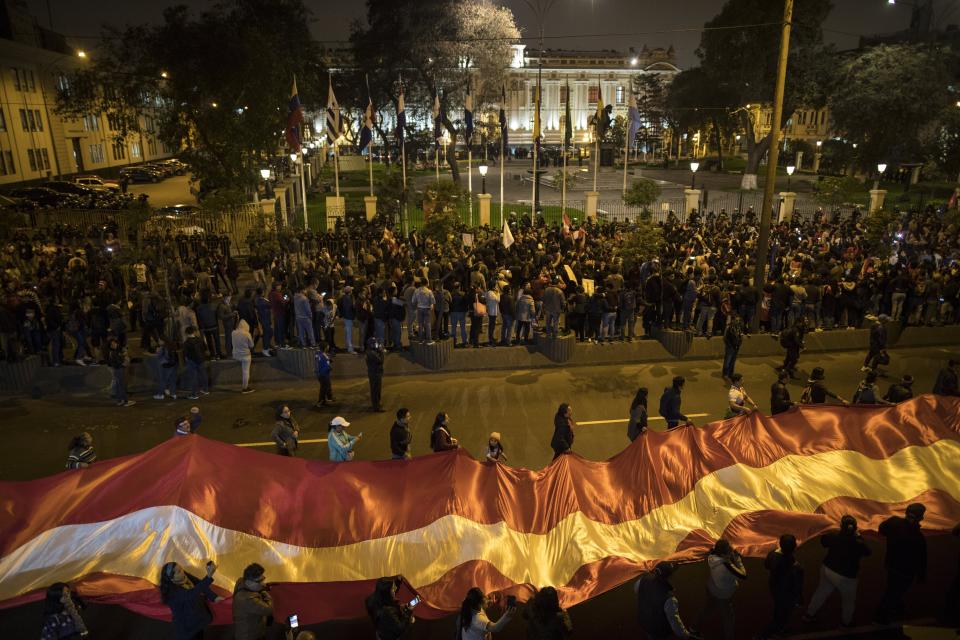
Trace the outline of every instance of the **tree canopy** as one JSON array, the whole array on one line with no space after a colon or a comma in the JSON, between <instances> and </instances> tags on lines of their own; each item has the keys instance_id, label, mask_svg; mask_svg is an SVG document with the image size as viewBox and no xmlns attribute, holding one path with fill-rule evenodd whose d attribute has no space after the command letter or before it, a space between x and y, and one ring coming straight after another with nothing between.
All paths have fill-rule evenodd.
<instances>
[{"instance_id":1,"label":"tree canopy","mask_svg":"<svg viewBox=\"0 0 960 640\"><path fill-rule=\"evenodd\" d=\"M77 70L71 79L71 90L58 96L58 112L75 117L102 111L120 118L120 136L138 132L142 126L138 116L149 109L159 122L158 137L169 146L176 149L205 187L245 190L255 185L262 159L275 153L285 127L292 82L295 75L302 101L321 103L321 72L316 47L308 30L309 14L301 0L226 0L197 15L182 5L168 8L160 25L105 29L102 47L93 53L90 64Z\"/></svg>"}]
</instances>

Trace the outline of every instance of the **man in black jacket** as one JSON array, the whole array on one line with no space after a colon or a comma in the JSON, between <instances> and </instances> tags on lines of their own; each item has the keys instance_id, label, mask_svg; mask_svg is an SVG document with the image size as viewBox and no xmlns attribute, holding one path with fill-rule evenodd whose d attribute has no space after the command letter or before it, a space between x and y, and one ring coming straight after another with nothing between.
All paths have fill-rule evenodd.
<instances>
[{"instance_id":1,"label":"man in black jacket","mask_svg":"<svg viewBox=\"0 0 960 640\"><path fill-rule=\"evenodd\" d=\"M370 338L367 342L367 347L365 351L365 359L367 368L369 385L371 397L371 410L375 412L384 412L381 403L382 379L383 378L385 357L384 346L378 342L376 338Z\"/></svg>"},{"instance_id":2,"label":"man in black jacket","mask_svg":"<svg viewBox=\"0 0 960 640\"><path fill-rule=\"evenodd\" d=\"M409 428L410 412L405 408L399 408L396 414L396 420L390 431L390 443L392 459L409 459L412 457L409 450L409 446L412 440L412 435Z\"/></svg>"},{"instance_id":3,"label":"man in black jacket","mask_svg":"<svg viewBox=\"0 0 960 640\"><path fill-rule=\"evenodd\" d=\"M669 638L697 638L685 626L679 614L679 605L669 579L677 566L672 562L659 562L652 572L643 573L633 586L637 598L639 624L650 640L665 640Z\"/></svg>"},{"instance_id":4,"label":"man in black jacket","mask_svg":"<svg viewBox=\"0 0 960 640\"><path fill-rule=\"evenodd\" d=\"M888 402L896 404L913 398L912 384L914 380L911 374L904 374L899 382L891 384L883 398Z\"/></svg>"},{"instance_id":5,"label":"man in black jacket","mask_svg":"<svg viewBox=\"0 0 960 640\"><path fill-rule=\"evenodd\" d=\"M905 517L892 516L880 524L879 533L887 539L885 563L887 571L887 585L876 613L876 621L882 624L886 624L903 613L905 595L915 580L924 581L926 577L927 565L927 544L920 527L926 509L921 503L913 503L906 508Z\"/></svg>"},{"instance_id":6,"label":"man in black jacket","mask_svg":"<svg viewBox=\"0 0 960 640\"><path fill-rule=\"evenodd\" d=\"M852 626L858 582L858 576L861 559L872 554L857 530L857 522L853 516L846 515L841 518L839 531L830 532L820 537L821 545L828 550L821 568L820 582L811 600L803 618L805 622L812 622L821 607L835 589L841 594L841 622L844 627Z\"/></svg>"},{"instance_id":7,"label":"man in black jacket","mask_svg":"<svg viewBox=\"0 0 960 640\"><path fill-rule=\"evenodd\" d=\"M878 365L877 360L880 358L881 352L885 350L887 345L887 332L885 326L882 321L877 318L873 318L873 323L870 328L869 335L869 349L863 365L861 371L875 370Z\"/></svg>"},{"instance_id":8,"label":"man in black jacket","mask_svg":"<svg viewBox=\"0 0 960 640\"><path fill-rule=\"evenodd\" d=\"M771 387L771 415L775 415L786 411L796 404L791 400L787 384L789 377L787 372L781 370L778 374L778 380Z\"/></svg>"},{"instance_id":9,"label":"man in black jacket","mask_svg":"<svg viewBox=\"0 0 960 640\"><path fill-rule=\"evenodd\" d=\"M806 328L804 320L802 318L790 327L784 329L780 336L780 345L786 349L784 363L779 369L788 373L791 378L797 378L796 371L796 367L800 357L800 353L804 345L804 337Z\"/></svg>"},{"instance_id":10,"label":"man in black jacket","mask_svg":"<svg viewBox=\"0 0 960 640\"><path fill-rule=\"evenodd\" d=\"M722 375L725 382L729 384L732 377L735 371L736 358L743 341L743 326L742 321L738 315L732 315L724 331L724 354L722 371Z\"/></svg>"},{"instance_id":11,"label":"man in black jacket","mask_svg":"<svg viewBox=\"0 0 960 640\"><path fill-rule=\"evenodd\" d=\"M209 394L209 385L205 366L206 354L206 347L203 339L197 335L196 327L190 326L185 329L186 339L183 346L184 361L187 368L191 373L191 391L189 399L194 400L200 396Z\"/></svg>"},{"instance_id":12,"label":"man in black jacket","mask_svg":"<svg viewBox=\"0 0 960 640\"><path fill-rule=\"evenodd\" d=\"M949 359L947 366L940 370L932 390L933 394L949 396L960 396L960 374L957 373L960 371L960 361L953 359Z\"/></svg>"}]
</instances>

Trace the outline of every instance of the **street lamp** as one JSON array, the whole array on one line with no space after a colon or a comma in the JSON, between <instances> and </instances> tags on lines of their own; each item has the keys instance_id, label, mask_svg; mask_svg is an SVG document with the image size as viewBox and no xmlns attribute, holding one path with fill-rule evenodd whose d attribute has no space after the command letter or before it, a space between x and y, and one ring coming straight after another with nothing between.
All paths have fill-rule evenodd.
<instances>
[{"instance_id":1,"label":"street lamp","mask_svg":"<svg viewBox=\"0 0 960 640\"><path fill-rule=\"evenodd\" d=\"M260 171L261 178L265 181L269 179L270 175L270 169L266 168L261 168Z\"/></svg>"},{"instance_id":2,"label":"street lamp","mask_svg":"<svg viewBox=\"0 0 960 640\"><path fill-rule=\"evenodd\" d=\"M820 147L822 147L823 141L821 140L817 140L816 142L816 146L819 150Z\"/></svg>"},{"instance_id":3,"label":"street lamp","mask_svg":"<svg viewBox=\"0 0 960 640\"><path fill-rule=\"evenodd\" d=\"M787 184L787 191L790 192L790 181L791 177L795 171L796 167L793 165L789 165L786 167L787 177L788 175Z\"/></svg>"},{"instance_id":4,"label":"street lamp","mask_svg":"<svg viewBox=\"0 0 960 640\"><path fill-rule=\"evenodd\" d=\"M289 156L291 162L296 162L297 158L298 157L296 153L290 153Z\"/></svg>"},{"instance_id":5,"label":"street lamp","mask_svg":"<svg viewBox=\"0 0 960 640\"><path fill-rule=\"evenodd\" d=\"M692 161L689 165L692 175L691 189L695 189L695 175L700 166L699 162Z\"/></svg>"},{"instance_id":6,"label":"street lamp","mask_svg":"<svg viewBox=\"0 0 960 640\"><path fill-rule=\"evenodd\" d=\"M887 163L878 163L877 166L878 175L874 185L874 190L879 189L879 183L881 178L883 174L887 168Z\"/></svg>"},{"instance_id":7,"label":"street lamp","mask_svg":"<svg viewBox=\"0 0 960 640\"><path fill-rule=\"evenodd\" d=\"M482 178L482 188L481 192L486 195L486 183L485 181L488 170L488 166L485 164L481 164L478 168L480 174Z\"/></svg>"},{"instance_id":8,"label":"street lamp","mask_svg":"<svg viewBox=\"0 0 960 640\"><path fill-rule=\"evenodd\" d=\"M87 57L87 53L83 50L78 50L76 53L77 57L81 58L85 58Z\"/></svg>"}]
</instances>

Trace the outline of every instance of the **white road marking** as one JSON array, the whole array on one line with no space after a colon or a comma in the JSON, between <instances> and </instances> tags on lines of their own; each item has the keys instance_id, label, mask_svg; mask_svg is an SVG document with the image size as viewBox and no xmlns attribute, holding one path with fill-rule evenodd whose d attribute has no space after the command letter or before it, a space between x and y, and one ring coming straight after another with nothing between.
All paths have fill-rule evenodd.
<instances>
[{"instance_id":1,"label":"white road marking","mask_svg":"<svg viewBox=\"0 0 960 640\"><path fill-rule=\"evenodd\" d=\"M585 421L577 421L577 426L588 425L612 424L617 423L625 423L629 421L629 419L613 419L609 420ZM706 413L695 413L686 415L690 418L703 417L710 415ZM663 416L651 416L647 419L651 421L656 420L664 420Z\"/></svg>"}]
</instances>

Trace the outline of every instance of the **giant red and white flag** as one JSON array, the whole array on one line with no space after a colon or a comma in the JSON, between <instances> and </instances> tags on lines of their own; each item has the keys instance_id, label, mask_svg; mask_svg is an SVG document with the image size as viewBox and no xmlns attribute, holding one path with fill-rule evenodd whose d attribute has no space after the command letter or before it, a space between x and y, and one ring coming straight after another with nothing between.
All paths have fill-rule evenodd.
<instances>
[{"instance_id":1,"label":"giant red and white flag","mask_svg":"<svg viewBox=\"0 0 960 640\"><path fill-rule=\"evenodd\" d=\"M201 575L207 557L219 563L215 587L227 597L244 567L255 560L267 568L278 618L296 611L304 623L364 615L361 604L377 577L400 574L424 598L417 617L432 618L455 612L468 587L528 598L534 587L557 586L564 606L574 605L620 585L661 559L696 560L722 535L745 555L761 556L775 546L777 534L790 530L803 542L835 526L841 514L854 514L865 532L915 500L927 505L924 531L949 530L960 518L960 399L926 396L892 407L804 407L770 418L757 414L666 433L648 432L605 463L564 455L539 472L477 462L462 450L397 461L336 463L276 456L194 436L174 438L143 453L32 481L0 483L0 607L40 598L48 584L69 581L90 601L116 603L150 616L169 617L156 589L162 564L174 560ZM214 606L217 622L230 622L230 599Z\"/></svg>"}]
</instances>

